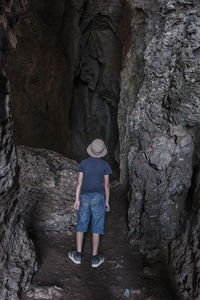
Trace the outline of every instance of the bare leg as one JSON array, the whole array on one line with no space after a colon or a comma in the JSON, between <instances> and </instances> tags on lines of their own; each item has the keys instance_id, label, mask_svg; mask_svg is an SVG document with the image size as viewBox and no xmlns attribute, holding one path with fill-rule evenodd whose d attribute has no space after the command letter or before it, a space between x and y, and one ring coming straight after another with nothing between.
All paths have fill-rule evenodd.
<instances>
[{"instance_id":1,"label":"bare leg","mask_svg":"<svg viewBox=\"0 0 200 300\"><path fill-rule=\"evenodd\" d=\"M93 233L92 241L93 245L93 256L98 254L98 250L100 241L100 234Z\"/></svg>"},{"instance_id":2,"label":"bare leg","mask_svg":"<svg viewBox=\"0 0 200 300\"><path fill-rule=\"evenodd\" d=\"M76 235L77 246L77 250L78 252L82 252L82 246L83 242L84 234L83 232L77 232Z\"/></svg>"}]
</instances>

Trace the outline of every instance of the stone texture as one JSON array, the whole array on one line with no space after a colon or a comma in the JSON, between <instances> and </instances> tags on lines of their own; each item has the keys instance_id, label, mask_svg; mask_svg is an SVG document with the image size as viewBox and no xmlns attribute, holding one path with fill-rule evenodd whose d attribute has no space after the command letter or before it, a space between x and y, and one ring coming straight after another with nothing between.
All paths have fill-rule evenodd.
<instances>
[{"instance_id":1,"label":"stone texture","mask_svg":"<svg viewBox=\"0 0 200 300\"><path fill-rule=\"evenodd\" d=\"M121 43L119 33L119 28L121 13L121 0L107 2L99 0L95 2L95 6L93 1L87 1L81 16L80 23L80 37L79 56L78 58L74 82L71 117L72 139L71 157L79 161L87 155L86 150L87 146L94 138L103 138L109 150L107 158L113 169L117 173L117 162L119 161L118 144L118 139L117 116L119 97L119 82L121 66Z\"/></svg>"},{"instance_id":2,"label":"stone texture","mask_svg":"<svg viewBox=\"0 0 200 300\"><path fill-rule=\"evenodd\" d=\"M63 292L62 288L59 287L54 285L55 286L44 286L40 287L40 286L31 285L30 289L27 291L26 295L26 299L50 299L57 300L62 299L61 297L63 296Z\"/></svg>"},{"instance_id":3,"label":"stone texture","mask_svg":"<svg viewBox=\"0 0 200 300\"><path fill-rule=\"evenodd\" d=\"M200 278L199 272L200 260L200 248L199 241L200 219L200 173L199 168L194 172L193 179L193 184L190 190L189 198L189 202L186 208L185 214L182 215L181 224L181 230L178 234L176 238L172 243L170 247L170 263L172 270L172 276L176 279L177 288L180 294L183 299L199 299L200 291L200 284L199 286Z\"/></svg>"},{"instance_id":4,"label":"stone texture","mask_svg":"<svg viewBox=\"0 0 200 300\"><path fill-rule=\"evenodd\" d=\"M123 7L121 25L121 33L123 44L122 52L123 54L121 77L120 101L118 107L118 124L119 130L120 152L120 184L127 188L128 186L128 167L127 158L129 149L131 145L131 130L130 123L127 117L134 108L135 102L135 98L142 84L144 76L144 58L143 54L146 46L145 40L146 36L146 20L147 16L144 10L138 8L132 9L129 2L125 1ZM150 17L147 21L150 22ZM152 19L151 23L153 23Z\"/></svg>"},{"instance_id":5,"label":"stone texture","mask_svg":"<svg viewBox=\"0 0 200 300\"><path fill-rule=\"evenodd\" d=\"M199 273L200 252L199 249L199 235L200 221L199 206L198 206L191 217L187 222L186 220L186 226L183 232L179 234L178 238L172 243L171 250L171 257L172 273L175 278L178 290L183 299L193 299L198 300L200 292L199 283L200 280Z\"/></svg>"},{"instance_id":6,"label":"stone texture","mask_svg":"<svg viewBox=\"0 0 200 300\"><path fill-rule=\"evenodd\" d=\"M199 49L199 29L199 1L171 1L167 0L151 1L139 1L129 0L127 4L131 18L131 44L127 48L123 63L123 69L121 73L121 90L118 119L120 138L120 183L126 186L129 184L129 207L128 212L130 241L139 247L151 260L159 255L160 251L170 260L170 264L177 281L177 287L183 299L199 299L199 291L198 261L199 257L198 244L199 220L199 209L198 192L194 189L198 181L197 175L199 168L199 122L200 118L199 103L200 96ZM129 173L129 181L125 178ZM122 120L126 120L125 125Z\"/></svg>"},{"instance_id":7,"label":"stone texture","mask_svg":"<svg viewBox=\"0 0 200 300\"><path fill-rule=\"evenodd\" d=\"M1 242L0 249L0 299L5 300L15 300L19 299L21 292L28 288L33 273L37 268L34 245L28 237L24 227L24 223L21 217L21 209L20 202L18 197L19 187L18 181L19 173L17 162L16 150L13 139L13 124L11 108L11 99L9 83L4 68L5 58L9 47L16 47L17 39L17 34L16 19L22 16L25 8L25 1L1 1L0 6L0 42L1 46L0 53L0 238Z\"/></svg>"},{"instance_id":8,"label":"stone texture","mask_svg":"<svg viewBox=\"0 0 200 300\"><path fill-rule=\"evenodd\" d=\"M58 0L55 5L55 1L43 1L32 0L28 1L24 17L19 19L18 26L19 35L17 48L11 50L6 57L6 67L11 85L11 90L13 97L13 112L15 127L15 139L17 145L25 145L35 147L48 148L66 155L69 151L69 138L70 134L69 125L69 112L71 103L73 74L74 70L73 61L73 35L71 35L71 19L72 9L69 1Z\"/></svg>"},{"instance_id":9,"label":"stone texture","mask_svg":"<svg viewBox=\"0 0 200 300\"><path fill-rule=\"evenodd\" d=\"M176 232L181 211L185 208L183 199L187 197L187 192L191 183L192 169L191 154L193 149L193 145L189 136L181 128L171 127L172 134L171 138L162 136L153 138L147 149L138 155L136 155L134 145L130 150L128 160L130 165L134 166L130 172L132 192L132 200L129 206L129 217L130 237L132 242L138 244L143 251L151 249L151 254L153 257L153 253L158 254L158 251L152 252L153 248L159 248L160 244L165 248L174 237ZM186 146L182 147L177 141L183 137L187 137L190 141ZM185 177L181 175L185 173Z\"/></svg>"},{"instance_id":10,"label":"stone texture","mask_svg":"<svg viewBox=\"0 0 200 300\"><path fill-rule=\"evenodd\" d=\"M10 110L10 95L8 82L5 76L1 72L0 77L0 102L1 106L0 119L0 146L1 144L0 153L0 203L1 201L0 216L1 223L0 228L1 241L0 252L0 266L2 271L0 275L0 299L17 300L21 290L27 288L33 273L37 267L34 247L32 243L29 239L25 231L23 221L21 217L21 209L18 194L19 190L18 179L18 172L16 150L13 141L13 129L12 116Z\"/></svg>"},{"instance_id":11,"label":"stone texture","mask_svg":"<svg viewBox=\"0 0 200 300\"><path fill-rule=\"evenodd\" d=\"M9 85L4 68L6 62L13 95L16 127L16 140L20 143L50 148L80 160L86 155L86 147L93 138L100 137L106 141L110 155L108 159L114 170L120 165L120 183L129 189L129 208L128 212L130 241L138 246L151 260L162 252L169 257L179 292L184 299L199 299L199 247L198 243L199 221L198 181L199 177L199 151L200 89L199 54L200 28L199 0L148 0L102 1L66 1L6 1L2 0L0 4L0 40L1 44L0 59L1 68L0 77L0 134L1 138L0 153L1 246L0 251L0 263L2 267L0 297L4 299L18 299L22 290L27 288L33 272L36 268L34 248L26 234L21 216L25 219L25 225L30 229L49 231L69 230L76 220L72 210L77 164L51 151L39 149L18 148L21 171L21 192L19 197L17 158L13 139L13 135ZM121 92L119 82L119 75L121 68ZM120 155L118 141L118 129L120 142ZM8 56L11 47L13 52ZM118 128L116 119L118 113Z\"/></svg>"},{"instance_id":12,"label":"stone texture","mask_svg":"<svg viewBox=\"0 0 200 300\"><path fill-rule=\"evenodd\" d=\"M75 190L77 179L78 164L76 162L54 152L49 150L25 147L21 147L17 146L17 151L20 170L20 176L19 180L20 186L20 193L19 195L21 204L23 207L23 216L27 227L33 231L39 230L46 231L69 231L71 227L76 224L76 213L73 207L75 199Z\"/></svg>"},{"instance_id":13,"label":"stone texture","mask_svg":"<svg viewBox=\"0 0 200 300\"><path fill-rule=\"evenodd\" d=\"M63 0L53 1L29 0L23 18L19 19L18 26L20 34L17 47L14 46L15 42L14 36L10 35L10 41L15 48L6 56L7 73L11 82L11 91L13 95L13 106L16 144L50 149L80 161L87 155L86 148L94 138L104 138L109 149L108 160L116 174L118 173L119 155L117 116L120 89L121 49L120 25L122 0L112 1L108 5L106 1L89 1Z\"/></svg>"},{"instance_id":14,"label":"stone texture","mask_svg":"<svg viewBox=\"0 0 200 300\"><path fill-rule=\"evenodd\" d=\"M194 167L197 157L197 145L200 141L197 129L199 125L199 101L200 95L199 74L199 61L192 51L198 47L199 39L199 15L197 3L163 0L156 3L151 1L127 1L131 11L132 20L131 25L131 43L124 60L123 69L121 75L121 92L118 121L120 136L120 149L121 183L127 185L126 176L128 171L130 188L129 197L129 218L130 238L131 242L139 246L142 251L157 255L160 248L167 252L169 242L175 238L176 232L180 229L179 224L180 215L186 204ZM126 119L125 126L122 120ZM127 155L128 157L128 170L127 169Z\"/></svg>"}]
</instances>

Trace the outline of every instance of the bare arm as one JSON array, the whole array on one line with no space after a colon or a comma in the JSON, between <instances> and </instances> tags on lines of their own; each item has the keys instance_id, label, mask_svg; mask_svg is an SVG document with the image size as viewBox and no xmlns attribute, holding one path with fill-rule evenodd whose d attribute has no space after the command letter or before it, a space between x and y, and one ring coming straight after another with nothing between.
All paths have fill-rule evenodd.
<instances>
[{"instance_id":1,"label":"bare arm","mask_svg":"<svg viewBox=\"0 0 200 300\"><path fill-rule=\"evenodd\" d=\"M107 212L110 211L109 199L110 195L110 188L109 179L109 175L104 175L105 192L106 198L106 210Z\"/></svg>"},{"instance_id":2,"label":"bare arm","mask_svg":"<svg viewBox=\"0 0 200 300\"><path fill-rule=\"evenodd\" d=\"M79 172L78 174L78 178L76 188L76 199L74 205L75 210L78 210L80 205L80 192L83 179L83 172Z\"/></svg>"}]
</instances>

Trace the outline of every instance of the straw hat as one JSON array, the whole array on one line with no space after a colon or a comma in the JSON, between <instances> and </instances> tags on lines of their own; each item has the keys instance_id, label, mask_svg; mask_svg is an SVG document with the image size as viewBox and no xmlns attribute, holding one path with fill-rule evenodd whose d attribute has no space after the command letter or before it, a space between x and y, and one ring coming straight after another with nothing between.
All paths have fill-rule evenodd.
<instances>
[{"instance_id":1,"label":"straw hat","mask_svg":"<svg viewBox=\"0 0 200 300\"><path fill-rule=\"evenodd\" d=\"M94 139L96 140L93 140L91 144L88 146L87 150L88 154L92 157L97 157L99 158L105 156L107 153L107 149L105 144L103 140L99 139Z\"/></svg>"}]
</instances>

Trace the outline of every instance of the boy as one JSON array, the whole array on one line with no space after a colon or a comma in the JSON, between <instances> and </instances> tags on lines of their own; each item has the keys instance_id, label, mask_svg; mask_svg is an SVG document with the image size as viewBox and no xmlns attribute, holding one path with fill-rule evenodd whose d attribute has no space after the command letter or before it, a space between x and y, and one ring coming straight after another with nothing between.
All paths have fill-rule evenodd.
<instances>
[{"instance_id":1,"label":"boy","mask_svg":"<svg viewBox=\"0 0 200 300\"><path fill-rule=\"evenodd\" d=\"M98 267L103 263L104 259L103 255L98 254L98 250L100 241L100 234L104 234L104 228L105 212L110 211L109 200L110 193L109 180L109 175L113 172L107 162L100 158L103 157L107 154L107 149L102 139L96 139L88 146L87 151L90 157L82 161L80 164L76 189L76 198L74 206L75 210L78 210L78 217L76 231L77 250L68 252L69 257L75 264L81 264L82 248L84 234L87 230L91 215L92 217L92 240L93 248L92 267Z\"/></svg>"}]
</instances>

